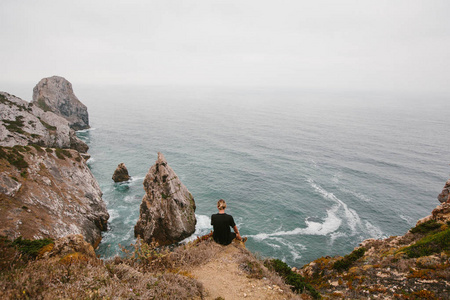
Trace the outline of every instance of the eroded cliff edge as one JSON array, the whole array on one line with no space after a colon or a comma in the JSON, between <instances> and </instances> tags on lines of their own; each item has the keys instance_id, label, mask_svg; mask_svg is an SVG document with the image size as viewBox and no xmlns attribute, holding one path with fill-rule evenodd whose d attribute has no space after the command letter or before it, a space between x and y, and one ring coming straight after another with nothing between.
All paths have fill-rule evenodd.
<instances>
[{"instance_id":1,"label":"eroded cliff edge","mask_svg":"<svg viewBox=\"0 0 450 300\"><path fill-rule=\"evenodd\" d=\"M19 236L30 239L45 238L59 238L69 234L82 234L89 243L95 246L101 241L101 231L106 229L109 216L102 198L102 191L86 164L88 146L77 137L68 120L50 111L46 111L17 97L4 92L0 93L0 234L13 239Z\"/></svg>"}]
</instances>

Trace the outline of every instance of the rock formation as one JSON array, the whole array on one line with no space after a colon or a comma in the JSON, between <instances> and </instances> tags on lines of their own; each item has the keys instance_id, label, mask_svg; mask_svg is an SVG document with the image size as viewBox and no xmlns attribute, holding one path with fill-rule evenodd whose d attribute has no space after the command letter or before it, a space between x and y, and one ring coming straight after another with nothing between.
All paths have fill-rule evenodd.
<instances>
[{"instance_id":1,"label":"rock formation","mask_svg":"<svg viewBox=\"0 0 450 300\"><path fill-rule=\"evenodd\" d=\"M33 99L32 103L39 107L45 111L50 111L68 120L70 127L75 130L85 129L89 128L89 122L87 109L85 105L80 102L74 94L71 83L62 77L54 76L53 77L45 78L38 83L33 90Z\"/></svg>"},{"instance_id":2,"label":"rock formation","mask_svg":"<svg viewBox=\"0 0 450 300\"><path fill-rule=\"evenodd\" d=\"M77 137L74 130L70 128L67 120L51 112L46 112L38 107L19 98L4 92L0 92L0 146L11 147L17 145L25 146L31 144L36 144L47 147L60 148L71 148L83 153L87 152L88 146Z\"/></svg>"},{"instance_id":3,"label":"rock formation","mask_svg":"<svg viewBox=\"0 0 450 300\"><path fill-rule=\"evenodd\" d=\"M22 236L29 239L44 238L59 238L69 234L82 234L87 241L95 246L101 241L101 231L106 229L109 216L98 184L86 164L88 146L77 137L75 132L69 125L69 121L49 110L53 102L46 102L51 98L58 99L65 103L62 110L77 111L87 123L87 112L73 94L70 83L58 77L42 80L36 88L35 95L41 95L34 104L4 92L0 93L0 235L15 238ZM66 94L66 98L60 98L61 94ZM58 97L48 97L56 94Z\"/></svg>"},{"instance_id":4,"label":"rock formation","mask_svg":"<svg viewBox=\"0 0 450 300\"><path fill-rule=\"evenodd\" d=\"M450 203L450 178L446 183L442 191L438 196L438 200L442 203L446 203L444 202Z\"/></svg>"},{"instance_id":5,"label":"rock formation","mask_svg":"<svg viewBox=\"0 0 450 300\"><path fill-rule=\"evenodd\" d=\"M411 229L403 236L392 236L383 240L373 239L364 240L351 254L341 257L322 257L306 265L302 269L297 271L316 287L324 298L367 299L447 299L450 294L450 254L449 250L450 230L450 203L444 201L434 209L430 215L418 221L415 227ZM448 191L450 181L447 181L443 191ZM444 198L449 195L444 193Z\"/></svg>"},{"instance_id":6,"label":"rock formation","mask_svg":"<svg viewBox=\"0 0 450 300\"><path fill-rule=\"evenodd\" d=\"M139 219L135 227L135 236L140 236L145 242L150 243L153 239L161 245L166 245L175 243L180 241L194 233L196 223L194 198L185 186L181 182L162 154L158 152L158 158L155 164L150 169L143 182L145 193L140 208L140 214Z\"/></svg>"},{"instance_id":7,"label":"rock formation","mask_svg":"<svg viewBox=\"0 0 450 300\"><path fill-rule=\"evenodd\" d=\"M101 241L101 231L107 229L107 221L109 217L105 204L102 199L102 193L98 184L85 162L77 151L48 148L42 148L35 145L31 146L0 147L0 220L0 235L7 236L12 239L21 236L29 239L44 238L48 237L57 238L70 234L82 234L88 242L95 246Z\"/></svg>"},{"instance_id":8,"label":"rock formation","mask_svg":"<svg viewBox=\"0 0 450 300\"><path fill-rule=\"evenodd\" d=\"M128 171L124 163L120 163L116 169L112 177L113 181L116 182L121 182L128 181L130 178Z\"/></svg>"}]
</instances>

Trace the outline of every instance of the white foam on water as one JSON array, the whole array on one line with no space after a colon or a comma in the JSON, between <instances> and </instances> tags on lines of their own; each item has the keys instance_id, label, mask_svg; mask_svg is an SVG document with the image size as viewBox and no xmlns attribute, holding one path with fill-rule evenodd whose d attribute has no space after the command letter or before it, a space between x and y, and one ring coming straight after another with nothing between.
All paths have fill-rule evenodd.
<instances>
[{"instance_id":1,"label":"white foam on water","mask_svg":"<svg viewBox=\"0 0 450 300\"><path fill-rule=\"evenodd\" d=\"M327 211L327 216L323 223L306 220L305 222L307 226L306 228L296 228L290 231L285 231L279 230L273 233L261 233L254 235L248 236L258 240L262 240L279 236L300 235L325 235L329 234L338 230L341 225L341 220L336 214L339 207L336 205Z\"/></svg>"},{"instance_id":2,"label":"white foam on water","mask_svg":"<svg viewBox=\"0 0 450 300\"><path fill-rule=\"evenodd\" d=\"M115 219L119 217L120 216L118 211L117 211L113 209L109 210L108 212L110 216L108 220L110 222Z\"/></svg>"},{"instance_id":3,"label":"white foam on water","mask_svg":"<svg viewBox=\"0 0 450 300\"><path fill-rule=\"evenodd\" d=\"M145 176L133 176L127 181L133 183L135 182L142 181L145 179Z\"/></svg>"},{"instance_id":4,"label":"white foam on water","mask_svg":"<svg viewBox=\"0 0 450 300\"><path fill-rule=\"evenodd\" d=\"M405 221L411 226L415 225L415 223L413 219L411 217L400 214L399 217Z\"/></svg>"},{"instance_id":5,"label":"white foam on water","mask_svg":"<svg viewBox=\"0 0 450 300\"><path fill-rule=\"evenodd\" d=\"M372 224L368 221L365 221L364 224L366 228L367 232L371 238L376 238L378 239L384 237L384 234L382 230L378 227Z\"/></svg>"},{"instance_id":6,"label":"white foam on water","mask_svg":"<svg viewBox=\"0 0 450 300\"><path fill-rule=\"evenodd\" d=\"M211 229L212 231L211 221L210 217L205 215L196 215L197 223L195 232L189 237L188 237L180 242L181 243L187 243L194 240L198 237L207 234Z\"/></svg>"},{"instance_id":7,"label":"white foam on water","mask_svg":"<svg viewBox=\"0 0 450 300\"><path fill-rule=\"evenodd\" d=\"M347 223L349 226L352 232L352 234L356 234L356 228L357 226L361 227L361 221L357 213L352 209L348 208L348 207L343 201L338 198L332 193L327 191L317 184L311 179L306 180L314 190L320 194L323 198L331 200L335 202L341 207L343 208L347 221Z\"/></svg>"},{"instance_id":8,"label":"white foam on water","mask_svg":"<svg viewBox=\"0 0 450 300\"><path fill-rule=\"evenodd\" d=\"M333 245L335 240L340 237L344 237L348 235L342 232L334 232L330 234L329 245Z\"/></svg>"},{"instance_id":9,"label":"white foam on water","mask_svg":"<svg viewBox=\"0 0 450 300\"><path fill-rule=\"evenodd\" d=\"M91 157L85 162L89 165L95 162L95 159L92 157Z\"/></svg>"},{"instance_id":10,"label":"white foam on water","mask_svg":"<svg viewBox=\"0 0 450 300\"><path fill-rule=\"evenodd\" d=\"M369 197L359 192L357 192L344 188L343 188L339 190L341 190L341 191L352 195L357 198L365 202L372 202L372 199Z\"/></svg>"},{"instance_id":11,"label":"white foam on water","mask_svg":"<svg viewBox=\"0 0 450 300\"><path fill-rule=\"evenodd\" d=\"M134 195L129 195L127 196L122 200L126 203L133 203L138 202L138 198L137 200ZM140 199L139 201L141 201Z\"/></svg>"},{"instance_id":12,"label":"white foam on water","mask_svg":"<svg viewBox=\"0 0 450 300\"><path fill-rule=\"evenodd\" d=\"M87 128L89 129L85 129L76 131L78 133L83 133L96 130L96 128Z\"/></svg>"}]
</instances>

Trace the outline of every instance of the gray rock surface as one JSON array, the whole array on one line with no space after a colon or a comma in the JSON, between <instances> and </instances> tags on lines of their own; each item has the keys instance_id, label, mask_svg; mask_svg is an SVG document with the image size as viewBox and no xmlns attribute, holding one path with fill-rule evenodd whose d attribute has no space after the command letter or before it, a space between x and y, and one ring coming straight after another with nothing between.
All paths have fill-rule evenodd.
<instances>
[{"instance_id":1,"label":"gray rock surface","mask_svg":"<svg viewBox=\"0 0 450 300\"><path fill-rule=\"evenodd\" d=\"M155 164L150 169L143 182L145 193L140 208L140 214L139 219L135 227L135 236L140 236L145 242L150 243L153 239L161 245L169 245L180 241L194 233L196 224L195 209L195 202L192 195L180 180L161 153L158 153L158 158Z\"/></svg>"},{"instance_id":2,"label":"gray rock surface","mask_svg":"<svg viewBox=\"0 0 450 300\"><path fill-rule=\"evenodd\" d=\"M49 111L46 112L36 106L17 97L4 92L0 92L0 146L11 147L17 145L21 145L38 144L46 147L63 148L71 148L83 153L88 151L88 147L86 144L76 137L75 131L70 128L67 120Z\"/></svg>"},{"instance_id":3,"label":"gray rock surface","mask_svg":"<svg viewBox=\"0 0 450 300\"><path fill-rule=\"evenodd\" d=\"M442 191L438 196L438 200L442 203L446 203L444 202L450 203L450 178L446 183Z\"/></svg>"},{"instance_id":4,"label":"gray rock surface","mask_svg":"<svg viewBox=\"0 0 450 300\"><path fill-rule=\"evenodd\" d=\"M47 78L43 78L33 89L33 98L32 103L45 111L50 111L68 120L70 127L75 130L85 129L89 128L89 120L86 106L82 103L79 100L74 94L71 83L64 78L57 76Z\"/></svg>"},{"instance_id":5,"label":"gray rock surface","mask_svg":"<svg viewBox=\"0 0 450 300\"><path fill-rule=\"evenodd\" d=\"M128 181L130 178L128 171L124 163L120 163L116 169L112 177L113 181L116 182L121 182Z\"/></svg>"},{"instance_id":6,"label":"gray rock surface","mask_svg":"<svg viewBox=\"0 0 450 300\"><path fill-rule=\"evenodd\" d=\"M32 239L49 237L58 238L71 234L82 234L88 242L95 246L101 241L101 230L106 230L109 216L102 195L100 188L84 160L76 150L58 150L50 148L30 147L17 147L12 148L1 147L0 166L0 235L5 235L11 238L23 237ZM22 156L27 165L21 163L21 167L8 163L8 155Z\"/></svg>"}]
</instances>

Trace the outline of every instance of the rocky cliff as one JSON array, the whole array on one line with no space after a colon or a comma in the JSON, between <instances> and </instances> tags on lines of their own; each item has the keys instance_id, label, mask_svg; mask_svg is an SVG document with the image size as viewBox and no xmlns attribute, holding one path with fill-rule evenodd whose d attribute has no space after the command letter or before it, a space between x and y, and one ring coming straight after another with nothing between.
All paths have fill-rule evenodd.
<instances>
[{"instance_id":1,"label":"rocky cliff","mask_svg":"<svg viewBox=\"0 0 450 300\"><path fill-rule=\"evenodd\" d=\"M68 120L70 127L75 130L85 129L89 128L89 121L87 107L78 100L73 91L71 83L64 78L57 76L52 76L54 77L44 78L38 83L33 90L33 99L32 103L39 107L45 111L50 111Z\"/></svg>"},{"instance_id":2,"label":"rocky cliff","mask_svg":"<svg viewBox=\"0 0 450 300\"><path fill-rule=\"evenodd\" d=\"M32 239L52 237L57 238L70 234L82 234L89 243L95 246L101 241L101 231L106 229L109 216L102 198L102 193L97 182L87 166L86 162L88 146L77 138L75 132L69 125L69 121L58 115L7 93L0 91L0 234L12 238L20 236ZM52 95L49 84L45 89ZM79 106L78 100L72 106ZM74 98L69 97L70 102Z\"/></svg>"},{"instance_id":3,"label":"rocky cliff","mask_svg":"<svg viewBox=\"0 0 450 300\"><path fill-rule=\"evenodd\" d=\"M0 146L4 146L9 147L17 145L25 146L31 144L36 144L47 147L62 148L71 148L83 153L87 152L88 148L86 144L76 137L75 131L70 128L67 120L51 112L45 111L40 108L17 97L4 92L0 92Z\"/></svg>"},{"instance_id":4,"label":"rocky cliff","mask_svg":"<svg viewBox=\"0 0 450 300\"><path fill-rule=\"evenodd\" d=\"M109 216L102 198L102 193L97 182L90 171L85 161L77 151L66 149L42 148L36 145L32 147L26 146L4 147L0 147L0 234L13 238L20 236L31 239L44 238L48 237L57 238L70 234L82 234L88 242L95 246L101 241L101 231L106 229Z\"/></svg>"},{"instance_id":5,"label":"rocky cliff","mask_svg":"<svg viewBox=\"0 0 450 300\"><path fill-rule=\"evenodd\" d=\"M370 239L363 242L351 253L343 257L322 257L306 265L296 272L301 274L324 296L332 298L363 299L450 299L450 203L444 202L433 210L432 214L418 221L415 227L402 236L390 237L382 240ZM447 190L449 181L446 182L443 194Z\"/></svg>"},{"instance_id":6,"label":"rocky cliff","mask_svg":"<svg viewBox=\"0 0 450 300\"><path fill-rule=\"evenodd\" d=\"M196 223L194 198L175 173L161 153L158 153L158 158L155 164L150 169L144 180L144 187L145 193L140 208L140 214L139 219L135 227L135 236L139 236L145 241L149 243L154 240L161 245L166 245L175 243L180 241L194 233Z\"/></svg>"}]
</instances>

